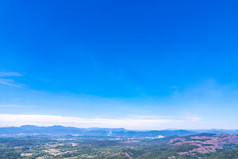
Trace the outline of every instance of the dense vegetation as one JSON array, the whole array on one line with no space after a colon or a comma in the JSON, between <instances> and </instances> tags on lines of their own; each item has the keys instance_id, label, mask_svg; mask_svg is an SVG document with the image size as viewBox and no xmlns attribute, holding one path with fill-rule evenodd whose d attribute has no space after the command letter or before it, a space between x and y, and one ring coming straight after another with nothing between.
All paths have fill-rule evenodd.
<instances>
[{"instance_id":1,"label":"dense vegetation","mask_svg":"<svg viewBox=\"0 0 238 159\"><path fill-rule=\"evenodd\" d=\"M177 146L172 145L167 143L172 139L177 138L174 136L163 138L155 138L151 139L145 138L125 138L103 137L84 137L66 136L62 137L42 136L26 136L24 137L4 137L0 138L0 158L3 159L57 159L63 158L74 159L84 159L88 158L101 159L163 159L172 158L176 157L176 159L196 159L200 158L209 159L229 159L238 158L238 146L233 144L225 145L223 149L219 149L216 153L200 154L202 153L186 154L178 154L178 152L188 152L193 149L198 147L194 145L184 144Z\"/></svg>"}]
</instances>

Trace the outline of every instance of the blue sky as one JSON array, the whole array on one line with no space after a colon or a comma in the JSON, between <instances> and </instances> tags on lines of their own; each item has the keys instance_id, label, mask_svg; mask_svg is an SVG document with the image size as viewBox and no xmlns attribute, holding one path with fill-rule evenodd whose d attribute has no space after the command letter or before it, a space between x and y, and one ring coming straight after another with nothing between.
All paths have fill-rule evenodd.
<instances>
[{"instance_id":1,"label":"blue sky","mask_svg":"<svg viewBox=\"0 0 238 159\"><path fill-rule=\"evenodd\" d=\"M73 0L67 1L39 0L33 1L1 0L0 5L0 114L1 126L18 126L24 124L47 125L59 124L68 126L87 127L124 127L130 129L151 129L184 128L189 129L218 128L235 129L238 124L238 76L237 72L238 46L238 2L234 0L198 0L194 1L184 0L179 1L171 0L167 1L104 0L100 1L92 0ZM48 121L47 118L51 118L53 122Z\"/></svg>"}]
</instances>

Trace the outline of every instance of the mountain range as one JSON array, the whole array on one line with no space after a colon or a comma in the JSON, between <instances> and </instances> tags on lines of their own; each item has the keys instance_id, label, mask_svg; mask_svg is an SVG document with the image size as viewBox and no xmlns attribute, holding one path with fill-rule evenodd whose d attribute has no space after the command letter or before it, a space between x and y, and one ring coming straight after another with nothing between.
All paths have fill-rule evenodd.
<instances>
[{"instance_id":1,"label":"mountain range","mask_svg":"<svg viewBox=\"0 0 238 159\"><path fill-rule=\"evenodd\" d=\"M53 126L46 127L30 125L22 125L24 126L16 127L0 127L0 135L14 135L18 134L33 135L51 135L55 136L66 135L87 136L98 136L125 137L150 137L165 136L163 137L170 136L183 136L196 134L204 132L206 133L210 133L217 134L222 133L237 134L238 130L223 130L217 129L203 130L151 130L145 131L131 130L127 130L123 128L86 128L66 127L57 125Z\"/></svg>"}]
</instances>

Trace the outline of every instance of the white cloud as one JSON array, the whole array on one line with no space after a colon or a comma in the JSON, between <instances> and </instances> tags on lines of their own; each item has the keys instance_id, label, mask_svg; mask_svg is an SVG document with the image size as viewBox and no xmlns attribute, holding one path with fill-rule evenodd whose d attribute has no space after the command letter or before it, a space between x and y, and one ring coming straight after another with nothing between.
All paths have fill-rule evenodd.
<instances>
[{"instance_id":1,"label":"white cloud","mask_svg":"<svg viewBox=\"0 0 238 159\"><path fill-rule=\"evenodd\" d=\"M72 117L68 117L53 115L26 115L4 114L0 114L0 125L1 127L10 126L33 125L44 126L61 125L66 126L71 126L85 128L91 127L108 128L122 128L138 130L161 129L165 129L168 125L175 124L183 122L182 120L154 118L148 118L144 119L140 118L125 118L121 119L105 118L88 118Z\"/></svg>"},{"instance_id":2,"label":"white cloud","mask_svg":"<svg viewBox=\"0 0 238 159\"><path fill-rule=\"evenodd\" d=\"M20 87L23 85L19 84L15 83L16 82L12 79L0 79L0 84L5 85L16 87Z\"/></svg>"},{"instance_id":3,"label":"white cloud","mask_svg":"<svg viewBox=\"0 0 238 159\"><path fill-rule=\"evenodd\" d=\"M2 77L5 76L3 77L10 76L22 76L20 73L16 72L0 72L0 76Z\"/></svg>"},{"instance_id":4,"label":"white cloud","mask_svg":"<svg viewBox=\"0 0 238 159\"><path fill-rule=\"evenodd\" d=\"M229 122L225 121L221 121L213 120L215 121L207 120L203 119L197 115L186 115L182 117L159 117L157 118L153 115L151 119L149 116L143 117L113 118L91 118L71 117L55 115L35 115L13 114L0 114L0 127L16 126L27 125L48 126L59 125L66 126L70 126L82 128L96 127L101 128L123 128L133 130L150 130L173 129L210 129L214 128L221 129L237 129L236 125L236 121L231 121Z\"/></svg>"},{"instance_id":5,"label":"white cloud","mask_svg":"<svg viewBox=\"0 0 238 159\"><path fill-rule=\"evenodd\" d=\"M16 87L20 87L23 85L16 83L14 79L9 79L9 77L13 78L12 77L22 76L20 73L16 72L0 72L0 78L1 76L0 80L0 84L5 85Z\"/></svg>"},{"instance_id":6,"label":"white cloud","mask_svg":"<svg viewBox=\"0 0 238 159\"><path fill-rule=\"evenodd\" d=\"M184 119L189 120L187 121L197 122L202 120L203 118L196 114L191 113L191 112L186 111L182 113L184 117Z\"/></svg>"},{"instance_id":7,"label":"white cloud","mask_svg":"<svg viewBox=\"0 0 238 159\"><path fill-rule=\"evenodd\" d=\"M188 114L187 119L193 122L201 121L203 119L199 116L195 115L189 115Z\"/></svg>"}]
</instances>

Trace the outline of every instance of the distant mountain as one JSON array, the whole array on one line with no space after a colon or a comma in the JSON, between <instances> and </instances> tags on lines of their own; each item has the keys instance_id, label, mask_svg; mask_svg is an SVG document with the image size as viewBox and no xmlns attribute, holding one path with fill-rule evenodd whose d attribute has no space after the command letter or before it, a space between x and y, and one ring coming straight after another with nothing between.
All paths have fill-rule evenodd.
<instances>
[{"instance_id":1,"label":"distant mountain","mask_svg":"<svg viewBox=\"0 0 238 159\"><path fill-rule=\"evenodd\" d=\"M0 128L0 134L21 134L19 133L27 134L53 134L57 135L70 134L77 133L81 131L82 130L77 128L71 127L56 126L46 127L40 127L32 125L23 125L25 126L15 127L4 127Z\"/></svg>"},{"instance_id":2,"label":"distant mountain","mask_svg":"<svg viewBox=\"0 0 238 159\"><path fill-rule=\"evenodd\" d=\"M66 135L87 136L98 136L125 137L131 137L129 138L136 137L156 137L160 135L163 136L183 136L192 135L203 132L217 134L216 132L220 133L222 131L207 130L202 131L202 130L197 131L183 130L160 130L142 131L138 131L128 130L121 128L86 128L66 127L57 125L55 126L46 127L42 127L31 125L23 125L25 126L15 127L1 127L0 130L0 135L12 135L16 134L35 135L52 135L56 136L61 135ZM222 133L225 132L224 130Z\"/></svg>"},{"instance_id":3,"label":"distant mountain","mask_svg":"<svg viewBox=\"0 0 238 159\"><path fill-rule=\"evenodd\" d=\"M123 137L155 137L159 135L166 136L173 136L171 135L184 136L189 135L196 134L196 132L184 130L164 130L158 131L154 130L150 131L136 131L128 130L121 128L79 128L71 127L57 126L59 125L47 127L42 127L31 125L23 125L25 126L15 127L1 127L0 130L0 134L2 135L25 134L29 134L50 135L67 135L88 136L102 136Z\"/></svg>"}]
</instances>

